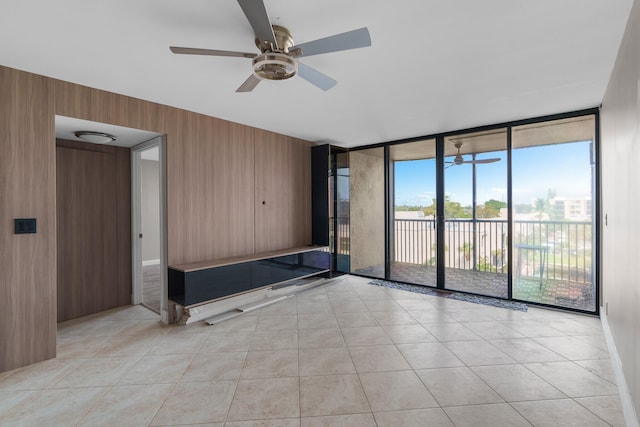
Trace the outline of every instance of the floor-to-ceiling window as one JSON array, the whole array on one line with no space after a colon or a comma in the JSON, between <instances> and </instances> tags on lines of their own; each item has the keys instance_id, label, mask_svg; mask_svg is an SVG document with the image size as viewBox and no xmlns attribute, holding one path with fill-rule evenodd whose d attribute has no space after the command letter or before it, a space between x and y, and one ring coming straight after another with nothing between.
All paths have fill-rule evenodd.
<instances>
[{"instance_id":1,"label":"floor-to-ceiling window","mask_svg":"<svg viewBox=\"0 0 640 427\"><path fill-rule=\"evenodd\" d=\"M331 173L329 177L329 217L332 252L334 255L334 269L339 272L347 273L350 272L350 235L349 231L350 227L350 184L349 153L346 151L335 151L332 155Z\"/></svg>"},{"instance_id":2,"label":"floor-to-ceiling window","mask_svg":"<svg viewBox=\"0 0 640 427\"><path fill-rule=\"evenodd\" d=\"M594 207L596 182L596 112L559 115L547 120L529 120L457 133L451 133L372 148L352 150L349 154L350 238L348 242L352 273L403 282L591 312L597 312L597 299Z\"/></svg>"},{"instance_id":3,"label":"floor-to-ceiling window","mask_svg":"<svg viewBox=\"0 0 640 427\"><path fill-rule=\"evenodd\" d=\"M436 143L434 138L429 140L394 145L389 148L392 184L391 188L393 195L392 223L390 240L391 246L390 280L433 286L437 285L436 271L437 267L436 190Z\"/></svg>"},{"instance_id":4,"label":"floor-to-ceiling window","mask_svg":"<svg viewBox=\"0 0 640 427\"><path fill-rule=\"evenodd\" d=\"M595 229L593 224L594 164L595 117L590 115L581 117L532 124L514 127L512 135L513 223L513 297L521 300L589 311L596 309L593 242Z\"/></svg>"},{"instance_id":5,"label":"floor-to-ceiling window","mask_svg":"<svg viewBox=\"0 0 640 427\"><path fill-rule=\"evenodd\" d=\"M505 298L508 296L507 257L508 220L507 197L507 129L495 129L487 131L449 136L444 141L445 164L444 225L442 237L445 241L445 285L447 289L458 290Z\"/></svg>"}]
</instances>

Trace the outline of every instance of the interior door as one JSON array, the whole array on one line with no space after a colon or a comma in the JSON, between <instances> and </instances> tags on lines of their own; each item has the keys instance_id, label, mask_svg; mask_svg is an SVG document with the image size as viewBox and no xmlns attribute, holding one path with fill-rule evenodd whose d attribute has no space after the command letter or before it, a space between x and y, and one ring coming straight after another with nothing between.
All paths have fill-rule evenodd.
<instances>
[{"instance_id":1,"label":"interior door","mask_svg":"<svg viewBox=\"0 0 640 427\"><path fill-rule=\"evenodd\" d=\"M160 136L131 148L132 169L132 181L131 185L133 200L131 214L132 222L130 243L133 249L132 255L133 275L133 293L130 303L137 304L142 304L159 314L163 322L169 323L167 307L167 283L166 279L167 263L166 237L167 233L166 216L166 183L165 142L164 137Z\"/></svg>"}]
</instances>

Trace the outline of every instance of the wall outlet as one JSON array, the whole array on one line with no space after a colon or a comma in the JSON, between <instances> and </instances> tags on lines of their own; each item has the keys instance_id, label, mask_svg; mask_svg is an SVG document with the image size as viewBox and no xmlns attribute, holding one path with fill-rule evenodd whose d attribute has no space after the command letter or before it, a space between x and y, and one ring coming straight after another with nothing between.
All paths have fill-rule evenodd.
<instances>
[{"instance_id":1,"label":"wall outlet","mask_svg":"<svg viewBox=\"0 0 640 427\"><path fill-rule=\"evenodd\" d=\"M605 301L605 313L608 317L609 312L608 314L608 301Z\"/></svg>"}]
</instances>

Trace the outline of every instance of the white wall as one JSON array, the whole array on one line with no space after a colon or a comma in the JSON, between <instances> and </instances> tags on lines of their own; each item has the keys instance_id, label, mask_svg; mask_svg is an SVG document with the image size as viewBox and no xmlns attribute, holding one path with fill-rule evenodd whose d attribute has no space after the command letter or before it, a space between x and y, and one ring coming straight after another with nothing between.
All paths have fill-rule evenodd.
<instances>
[{"instance_id":1,"label":"white wall","mask_svg":"<svg viewBox=\"0 0 640 427\"><path fill-rule=\"evenodd\" d=\"M142 261L160 260L160 219L159 215L160 211L159 198L160 191L159 182L159 162L154 160L147 160L143 159L140 161L141 187L141 206L142 228L143 237L142 242Z\"/></svg>"},{"instance_id":2,"label":"white wall","mask_svg":"<svg viewBox=\"0 0 640 427\"><path fill-rule=\"evenodd\" d=\"M608 321L622 365L623 371L637 414L640 410L640 104L640 0L635 0L612 75L606 91L601 110L602 162L602 206L603 224L602 301L608 303Z\"/></svg>"}]
</instances>

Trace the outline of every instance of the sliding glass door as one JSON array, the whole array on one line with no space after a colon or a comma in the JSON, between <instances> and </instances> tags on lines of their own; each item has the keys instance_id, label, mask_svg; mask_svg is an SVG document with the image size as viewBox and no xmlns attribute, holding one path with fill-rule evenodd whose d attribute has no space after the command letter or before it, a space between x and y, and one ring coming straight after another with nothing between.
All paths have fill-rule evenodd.
<instances>
[{"instance_id":1,"label":"sliding glass door","mask_svg":"<svg viewBox=\"0 0 640 427\"><path fill-rule=\"evenodd\" d=\"M474 132L456 133L373 148L353 150L349 153L350 237L348 243L352 273L406 283L592 312L597 310L594 206L596 182L595 159L596 118L593 114L491 128Z\"/></svg>"},{"instance_id":2,"label":"sliding glass door","mask_svg":"<svg viewBox=\"0 0 640 427\"><path fill-rule=\"evenodd\" d=\"M391 253L390 276L391 280L437 287L437 259L436 194L436 143L434 138L428 140L396 145L389 147L390 173L392 184L391 188L393 204L390 232Z\"/></svg>"},{"instance_id":3,"label":"sliding glass door","mask_svg":"<svg viewBox=\"0 0 640 427\"><path fill-rule=\"evenodd\" d=\"M596 306L593 241L595 234L593 210L595 178L594 164L595 116L582 117L513 127L513 192L514 196L513 247L513 297L519 300L595 312Z\"/></svg>"},{"instance_id":4,"label":"sliding glass door","mask_svg":"<svg viewBox=\"0 0 640 427\"><path fill-rule=\"evenodd\" d=\"M445 156L444 230L441 237L445 240L445 288L504 298L508 297L507 257L508 221L507 196L507 129L496 129L490 131L457 135L445 138L444 148Z\"/></svg>"}]
</instances>

